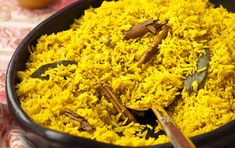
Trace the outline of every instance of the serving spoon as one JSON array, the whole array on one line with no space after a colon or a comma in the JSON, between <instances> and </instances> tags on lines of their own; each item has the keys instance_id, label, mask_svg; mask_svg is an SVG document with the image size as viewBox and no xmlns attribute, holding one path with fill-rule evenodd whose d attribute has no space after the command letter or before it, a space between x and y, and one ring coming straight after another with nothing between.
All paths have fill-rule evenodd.
<instances>
[{"instance_id":1,"label":"serving spoon","mask_svg":"<svg viewBox=\"0 0 235 148\"><path fill-rule=\"evenodd\" d=\"M151 109L154 113L157 118L161 124L164 130L168 137L169 137L170 141L175 148L195 148L195 146L191 140L181 132L181 131L173 121L171 117L168 114L164 108L158 105L155 105L150 108L144 108L138 109L130 106L126 106L127 108L132 110L134 111L141 112L145 112Z\"/></svg>"},{"instance_id":2,"label":"serving spoon","mask_svg":"<svg viewBox=\"0 0 235 148\"><path fill-rule=\"evenodd\" d=\"M125 106L128 108L134 111L137 111L143 114L145 112L151 109L154 113L157 118L163 127L166 133L174 147L179 148L186 148L184 147L190 148L194 148L195 146L190 139L183 134L177 126L172 120L172 119L167 113L165 109L159 105L155 105L149 108L144 108L138 109L131 106ZM201 56L198 57L198 61L197 68L198 69L200 70L192 75L187 76L184 82L189 95L191 95L195 88L193 88L193 83L195 83L196 82L199 86L202 85L206 77L209 64L210 57L209 50L208 48L205 49L205 55ZM201 72L200 69L203 69Z\"/></svg>"}]
</instances>

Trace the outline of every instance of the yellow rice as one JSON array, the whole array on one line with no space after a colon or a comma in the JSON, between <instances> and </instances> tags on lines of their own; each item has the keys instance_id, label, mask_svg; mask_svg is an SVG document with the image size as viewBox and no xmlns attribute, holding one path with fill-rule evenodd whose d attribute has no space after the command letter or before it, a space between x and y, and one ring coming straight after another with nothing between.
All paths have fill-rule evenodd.
<instances>
[{"instance_id":1,"label":"yellow rice","mask_svg":"<svg viewBox=\"0 0 235 148\"><path fill-rule=\"evenodd\" d=\"M149 125L141 125L137 123L124 124L118 121L120 114L113 114L114 110L113 105L104 97L98 98L97 88L102 85L107 84L111 87L116 95L122 100L123 104L136 106L138 108L147 107L151 105L158 104L164 107L168 107L168 112L179 127L187 136L196 136L213 130L235 119L235 24L235 14L229 13L223 8L215 8L205 0L190 1L186 0L122 0L115 2L103 2L101 7L88 9L83 16L72 24L70 29L53 34L41 36L36 46L30 49L31 54L26 65L26 70L17 73L21 81L17 86L17 93L24 111L38 124L54 130L117 145L138 146L164 143L168 141L166 135L161 135L157 139L151 138L145 139L146 132L141 132L144 127ZM124 40L124 32L129 30L134 25L152 18L157 19L163 24L167 21L172 30L159 47L159 52L149 63L138 66L138 61L157 36L149 33L138 39ZM189 96L184 87L184 78L198 71L197 67L198 55L204 55L204 48L210 48L210 59L208 73L204 87ZM66 107L86 119L96 130L92 133L77 130L79 127L73 125L62 113ZM61 60L75 60L79 64L66 66L61 65L56 68L48 70L44 74L50 76L49 80L44 80L29 77L32 73L43 65ZM182 97L171 104L181 92ZM122 132L124 136L119 136L116 132ZM151 127L159 131L161 127ZM198 83L193 85L198 88Z\"/></svg>"}]
</instances>

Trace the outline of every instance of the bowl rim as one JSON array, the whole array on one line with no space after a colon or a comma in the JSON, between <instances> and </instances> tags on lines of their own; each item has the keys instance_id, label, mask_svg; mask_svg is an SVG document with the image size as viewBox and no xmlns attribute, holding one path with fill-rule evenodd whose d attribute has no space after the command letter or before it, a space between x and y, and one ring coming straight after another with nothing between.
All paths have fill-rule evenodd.
<instances>
[{"instance_id":1,"label":"bowl rim","mask_svg":"<svg viewBox=\"0 0 235 148\"><path fill-rule=\"evenodd\" d=\"M68 14L69 10L76 8L79 4L80 6L87 5L92 5L96 0L80 0L73 3L60 10L43 21L39 24L30 32L26 36L20 43L16 49L7 67L5 85L7 99L7 103L10 111L13 116L19 124L24 130L29 131L49 141L56 142L60 141L60 143L65 144L70 143L79 144L80 146L87 147L97 145L95 146L110 147L126 147L128 146L123 146L110 144L81 137L71 135L53 130L43 127L37 124L33 121L30 118L23 110L17 98L15 85L16 78L17 66L19 66L19 63L24 65L26 63L19 61L19 57L20 57L27 52L26 46L29 41L35 41L36 43L35 33L39 32L43 30L45 26L53 26L58 18L64 15L64 14ZM197 136L191 137L192 140L196 145L201 146L209 142L215 143L215 140L219 141L225 137L231 137L231 136L235 130L235 120L234 120L214 130ZM166 143L150 146L143 146L146 147L160 147L158 148L167 147L171 147L171 143ZM103 2L103 0L98 1ZM138 147L143 147L142 145Z\"/></svg>"}]
</instances>

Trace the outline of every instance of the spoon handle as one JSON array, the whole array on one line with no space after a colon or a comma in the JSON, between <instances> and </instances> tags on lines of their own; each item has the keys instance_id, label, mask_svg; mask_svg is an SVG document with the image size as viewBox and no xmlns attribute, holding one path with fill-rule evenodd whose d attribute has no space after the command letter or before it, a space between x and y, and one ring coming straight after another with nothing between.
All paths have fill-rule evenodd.
<instances>
[{"instance_id":1,"label":"spoon handle","mask_svg":"<svg viewBox=\"0 0 235 148\"><path fill-rule=\"evenodd\" d=\"M151 108L157 117L164 129L172 144L175 148L195 148L195 146L189 138L183 135L183 134L177 126L173 123L172 119L167 113L163 107L157 106L158 107L153 107Z\"/></svg>"}]
</instances>

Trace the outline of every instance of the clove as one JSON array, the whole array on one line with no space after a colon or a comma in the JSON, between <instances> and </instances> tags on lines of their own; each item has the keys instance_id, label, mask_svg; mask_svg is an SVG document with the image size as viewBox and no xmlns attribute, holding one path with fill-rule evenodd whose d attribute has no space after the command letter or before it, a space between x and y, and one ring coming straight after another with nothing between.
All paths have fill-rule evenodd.
<instances>
[{"instance_id":1,"label":"clove","mask_svg":"<svg viewBox=\"0 0 235 148\"><path fill-rule=\"evenodd\" d=\"M142 36L149 32L152 32L150 33L156 34L158 31L164 24L161 24L157 23L157 20L149 19L151 20L148 20L139 24L135 25L128 31L124 33L125 35L125 37L123 37L127 40L130 39L134 39Z\"/></svg>"},{"instance_id":2,"label":"clove","mask_svg":"<svg viewBox=\"0 0 235 148\"><path fill-rule=\"evenodd\" d=\"M118 99L112 91L111 88L106 85L102 86L99 89L100 92L104 97L105 95L114 106L114 108L118 111L116 112L122 113L121 118L125 120L127 118L128 118L128 122L136 122L136 119L134 117L125 106L121 103L120 99Z\"/></svg>"},{"instance_id":3,"label":"clove","mask_svg":"<svg viewBox=\"0 0 235 148\"><path fill-rule=\"evenodd\" d=\"M91 132L95 129L87 122L87 120L75 113L67 109L65 109L64 114L64 115L68 117L75 126L79 126L80 124L80 130L90 132Z\"/></svg>"},{"instance_id":4,"label":"clove","mask_svg":"<svg viewBox=\"0 0 235 148\"><path fill-rule=\"evenodd\" d=\"M158 36L157 37L146 52L144 54L141 58L139 62L141 63L139 64L144 64L148 62L152 57L154 55L157 53L159 44L161 44L162 40L166 39L168 33L171 28L169 26L165 25L162 30L161 34Z\"/></svg>"}]
</instances>

